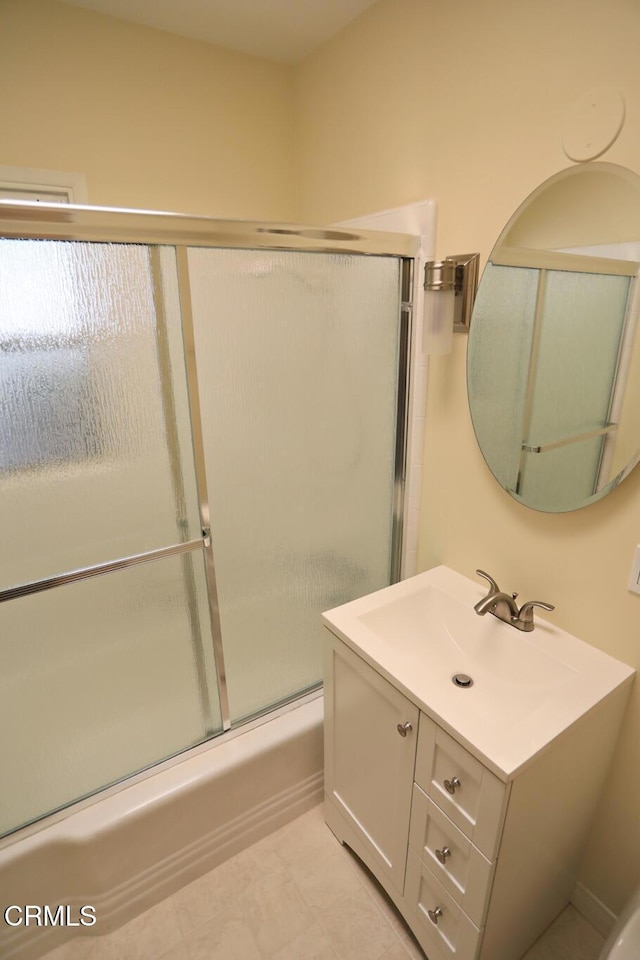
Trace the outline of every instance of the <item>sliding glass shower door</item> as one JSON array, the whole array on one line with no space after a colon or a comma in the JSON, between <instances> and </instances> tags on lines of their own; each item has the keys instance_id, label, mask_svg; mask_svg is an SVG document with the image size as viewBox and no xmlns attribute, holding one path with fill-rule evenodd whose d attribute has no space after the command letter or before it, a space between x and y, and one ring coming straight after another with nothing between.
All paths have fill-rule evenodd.
<instances>
[{"instance_id":1,"label":"sliding glass shower door","mask_svg":"<svg viewBox=\"0 0 640 960\"><path fill-rule=\"evenodd\" d=\"M400 261L392 257L372 257L285 251L200 249L189 249L189 271L217 589L231 719L235 723L320 682L323 631L321 611L389 584L391 573L396 434L401 340Z\"/></svg>"},{"instance_id":2,"label":"sliding glass shower door","mask_svg":"<svg viewBox=\"0 0 640 960\"><path fill-rule=\"evenodd\" d=\"M157 221L141 214L137 239L125 213L115 213L115 242L93 213L51 214L51 221L77 216L93 239L38 239L38 213L20 212L15 236L0 239L0 763L5 788L0 793L0 836L100 790L322 684L322 610L384 586L393 578L400 542L409 311L400 304L411 262L403 256L266 248L183 241L203 224L170 217L157 243ZM347 250L359 239L345 233ZM30 215L35 225L21 236Z\"/></svg>"},{"instance_id":3,"label":"sliding glass shower door","mask_svg":"<svg viewBox=\"0 0 640 960\"><path fill-rule=\"evenodd\" d=\"M1 513L0 588L6 600L0 604L0 761L3 783L0 800L1 834L203 740L221 729L192 448L174 250L139 245L0 240L0 507Z\"/></svg>"}]
</instances>

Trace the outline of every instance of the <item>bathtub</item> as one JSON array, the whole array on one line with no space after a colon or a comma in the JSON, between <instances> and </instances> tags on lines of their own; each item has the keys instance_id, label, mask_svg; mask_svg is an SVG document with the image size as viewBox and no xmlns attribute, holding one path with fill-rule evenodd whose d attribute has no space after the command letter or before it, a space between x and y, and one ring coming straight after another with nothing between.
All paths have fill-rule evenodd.
<instances>
[{"instance_id":1,"label":"bathtub","mask_svg":"<svg viewBox=\"0 0 640 960\"><path fill-rule=\"evenodd\" d=\"M319 692L197 748L4 840L0 849L0 956L5 960L33 960L76 934L106 934L199 876L321 801L323 786L322 728L323 697ZM38 906L51 909L38 926ZM32 906L29 925L24 925L25 905ZM75 926L60 925L62 915ZM2 914L11 906L9 924ZM81 915L80 906L94 907Z\"/></svg>"}]
</instances>

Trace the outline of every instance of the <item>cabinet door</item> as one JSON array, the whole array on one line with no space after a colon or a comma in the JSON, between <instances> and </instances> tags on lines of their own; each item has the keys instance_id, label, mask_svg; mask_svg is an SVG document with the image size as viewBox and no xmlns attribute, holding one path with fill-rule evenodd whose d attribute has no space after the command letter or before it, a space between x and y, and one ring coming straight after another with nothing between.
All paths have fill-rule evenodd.
<instances>
[{"instance_id":1,"label":"cabinet door","mask_svg":"<svg viewBox=\"0 0 640 960\"><path fill-rule=\"evenodd\" d=\"M407 850L413 775L419 714L417 707L371 667L341 642L332 637L329 645L325 689L325 789L327 802L332 803L364 845L380 879L387 878L402 894Z\"/></svg>"}]
</instances>

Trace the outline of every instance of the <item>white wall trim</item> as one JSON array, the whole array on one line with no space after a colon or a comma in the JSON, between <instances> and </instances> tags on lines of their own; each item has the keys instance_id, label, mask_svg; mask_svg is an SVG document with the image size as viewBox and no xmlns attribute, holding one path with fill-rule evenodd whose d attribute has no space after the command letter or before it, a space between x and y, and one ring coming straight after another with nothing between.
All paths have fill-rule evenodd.
<instances>
[{"instance_id":1,"label":"white wall trim","mask_svg":"<svg viewBox=\"0 0 640 960\"><path fill-rule=\"evenodd\" d=\"M437 214L437 201L429 199L342 222L334 226L404 233L416 237L416 265L413 296L413 338L410 368L410 384L406 483L405 488L404 527L401 575L402 580L417 573L417 562L419 519L424 452L427 380L427 359L422 348L423 301L424 297L423 278L425 262L435 259L435 249Z\"/></svg>"},{"instance_id":2,"label":"white wall trim","mask_svg":"<svg viewBox=\"0 0 640 960\"><path fill-rule=\"evenodd\" d=\"M581 883L577 883L571 898L571 903L575 908L605 939L609 934L617 918L615 914Z\"/></svg>"},{"instance_id":3,"label":"white wall trim","mask_svg":"<svg viewBox=\"0 0 640 960\"><path fill-rule=\"evenodd\" d=\"M80 204L88 204L88 198L86 180L84 174L41 169L0 165L0 194L4 191L10 191L17 194L24 193L24 199L38 199L37 194L43 194L40 198L49 202L58 202Z\"/></svg>"}]
</instances>

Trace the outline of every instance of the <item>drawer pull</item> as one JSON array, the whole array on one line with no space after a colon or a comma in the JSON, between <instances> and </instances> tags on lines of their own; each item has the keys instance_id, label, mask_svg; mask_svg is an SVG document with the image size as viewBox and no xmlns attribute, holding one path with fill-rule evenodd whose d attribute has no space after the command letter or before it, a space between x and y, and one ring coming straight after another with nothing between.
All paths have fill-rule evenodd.
<instances>
[{"instance_id":1,"label":"drawer pull","mask_svg":"<svg viewBox=\"0 0 640 960\"><path fill-rule=\"evenodd\" d=\"M427 910L429 920L437 926L439 918L443 916L443 910L438 906L433 910Z\"/></svg>"},{"instance_id":2,"label":"drawer pull","mask_svg":"<svg viewBox=\"0 0 640 960\"><path fill-rule=\"evenodd\" d=\"M435 852L437 858L440 863L444 865L446 863L446 859L451 856L451 850L446 846L441 849L436 849Z\"/></svg>"},{"instance_id":3,"label":"drawer pull","mask_svg":"<svg viewBox=\"0 0 640 960\"><path fill-rule=\"evenodd\" d=\"M403 724L399 723L397 726L397 731L402 737L406 737L408 732L410 732L413 728L411 722L408 721Z\"/></svg>"},{"instance_id":4,"label":"drawer pull","mask_svg":"<svg viewBox=\"0 0 640 960\"><path fill-rule=\"evenodd\" d=\"M444 786L448 793L452 795L455 794L456 789L461 786L461 782L458 777L454 777L450 780L446 779L444 781Z\"/></svg>"}]
</instances>

